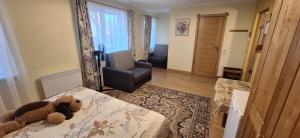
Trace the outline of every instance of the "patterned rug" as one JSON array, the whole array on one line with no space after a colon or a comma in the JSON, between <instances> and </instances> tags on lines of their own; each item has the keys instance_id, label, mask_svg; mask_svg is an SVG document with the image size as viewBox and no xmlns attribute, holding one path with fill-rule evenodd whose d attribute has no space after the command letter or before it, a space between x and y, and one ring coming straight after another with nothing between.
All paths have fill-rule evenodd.
<instances>
[{"instance_id":1,"label":"patterned rug","mask_svg":"<svg viewBox=\"0 0 300 138\"><path fill-rule=\"evenodd\" d=\"M169 127L175 138L179 137L188 138L210 138L210 131L211 99L209 98L193 95L174 90L146 84L133 92L134 93L128 93L117 90L106 92L106 94L127 102L138 105L156 112L160 113L168 118L170 122Z\"/></svg>"}]
</instances>

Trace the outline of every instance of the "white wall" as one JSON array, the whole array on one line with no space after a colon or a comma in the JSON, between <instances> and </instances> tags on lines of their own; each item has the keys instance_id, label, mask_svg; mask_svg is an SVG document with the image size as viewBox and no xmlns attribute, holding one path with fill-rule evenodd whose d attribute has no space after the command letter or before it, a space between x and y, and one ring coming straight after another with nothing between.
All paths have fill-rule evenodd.
<instances>
[{"instance_id":1,"label":"white wall","mask_svg":"<svg viewBox=\"0 0 300 138\"><path fill-rule=\"evenodd\" d=\"M169 26L170 14L168 13L162 13L158 15L155 16L158 18L157 27L157 32L156 43L159 44L169 44Z\"/></svg>"},{"instance_id":2,"label":"white wall","mask_svg":"<svg viewBox=\"0 0 300 138\"><path fill-rule=\"evenodd\" d=\"M237 33L229 32L229 30L234 29L246 29L250 30L253 21L256 2L245 2L243 3L237 3L215 4L204 5L198 6L177 8L171 9L170 18L169 56L168 59L168 68L186 71L191 71L192 69L193 54L194 48L195 38L197 19L197 14L216 14L228 12L229 14L226 25L223 44L219 66L218 75L221 76L222 72L222 68L225 66L236 67L241 68L243 64L245 53L247 47L248 41L248 33ZM190 29L189 36L175 36L175 20L178 18L190 18Z\"/></svg>"}]
</instances>

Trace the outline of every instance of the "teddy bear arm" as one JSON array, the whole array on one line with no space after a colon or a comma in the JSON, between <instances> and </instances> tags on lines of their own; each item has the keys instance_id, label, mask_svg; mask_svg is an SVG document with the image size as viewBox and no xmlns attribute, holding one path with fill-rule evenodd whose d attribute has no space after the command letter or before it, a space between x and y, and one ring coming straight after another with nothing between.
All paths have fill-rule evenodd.
<instances>
[{"instance_id":1,"label":"teddy bear arm","mask_svg":"<svg viewBox=\"0 0 300 138\"><path fill-rule=\"evenodd\" d=\"M49 122L53 124L59 124L63 122L66 118L67 117L63 114L58 112L56 112L49 114L47 117L48 122Z\"/></svg>"}]
</instances>

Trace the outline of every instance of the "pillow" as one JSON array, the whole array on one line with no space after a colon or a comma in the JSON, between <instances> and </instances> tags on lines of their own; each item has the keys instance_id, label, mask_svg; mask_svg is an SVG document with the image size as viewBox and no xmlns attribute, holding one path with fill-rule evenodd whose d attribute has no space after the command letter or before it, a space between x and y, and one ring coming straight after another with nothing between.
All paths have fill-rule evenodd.
<instances>
[{"instance_id":1,"label":"pillow","mask_svg":"<svg viewBox=\"0 0 300 138\"><path fill-rule=\"evenodd\" d=\"M111 53L111 59L112 63L111 61L110 65L113 69L114 68L122 70L127 70L135 67L134 63L135 61L130 51L119 51L121 52L117 52Z\"/></svg>"},{"instance_id":2,"label":"pillow","mask_svg":"<svg viewBox=\"0 0 300 138\"><path fill-rule=\"evenodd\" d=\"M168 45L158 44L157 43L154 49L154 56L159 56L164 57L168 56Z\"/></svg>"}]
</instances>

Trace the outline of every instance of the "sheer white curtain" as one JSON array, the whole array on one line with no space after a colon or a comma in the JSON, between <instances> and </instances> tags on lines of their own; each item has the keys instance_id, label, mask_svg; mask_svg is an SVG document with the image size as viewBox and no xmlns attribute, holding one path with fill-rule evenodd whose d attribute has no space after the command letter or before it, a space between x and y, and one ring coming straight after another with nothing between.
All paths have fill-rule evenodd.
<instances>
[{"instance_id":1,"label":"sheer white curtain","mask_svg":"<svg viewBox=\"0 0 300 138\"><path fill-rule=\"evenodd\" d=\"M2 1L0 0L0 67L1 71L0 80L0 113L8 109L14 109L18 107L28 100L27 94L32 90L31 84L27 76L25 68L16 43L12 29L10 26L10 23L5 10L3 6Z\"/></svg>"},{"instance_id":2,"label":"sheer white curtain","mask_svg":"<svg viewBox=\"0 0 300 138\"><path fill-rule=\"evenodd\" d=\"M151 27L151 31L150 46L150 52L153 52L156 44L157 29L157 19L156 18L152 18Z\"/></svg>"},{"instance_id":3,"label":"sheer white curtain","mask_svg":"<svg viewBox=\"0 0 300 138\"><path fill-rule=\"evenodd\" d=\"M105 48L106 53L110 53L112 52L124 50L128 50L129 48L129 40L128 35L129 37L128 24L128 16L127 11L120 9L115 8L106 6L96 3L92 2L88 2L88 8L90 21L92 30L93 40L94 46L96 50L98 50L98 46L102 44L106 47Z\"/></svg>"}]
</instances>

